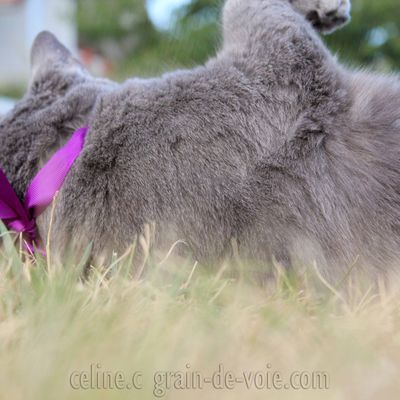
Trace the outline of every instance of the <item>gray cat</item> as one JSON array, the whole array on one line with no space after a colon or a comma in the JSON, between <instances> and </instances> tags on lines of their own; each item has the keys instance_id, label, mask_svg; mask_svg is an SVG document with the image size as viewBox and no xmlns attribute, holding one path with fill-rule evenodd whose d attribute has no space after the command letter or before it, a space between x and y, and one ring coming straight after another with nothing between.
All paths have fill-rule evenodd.
<instances>
[{"instance_id":1,"label":"gray cat","mask_svg":"<svg viewBox=\"0 0 400 400\"><path fill-rule=\"evenodd\" d=\"M288 267L316 261L326 272L339 278L354 262L367 274L395 272L400 253L400 82L397 77L350 71L340 66L324 45L315 31L330 32L349 20L350 3L346 0L227 0L223 14L223 45L218 54L205 65L188 71L179 71L149 80L133 79L121 85L92 77L50 33L40 33L32 48L32 77L28 93L0 123L0 163L20 198L42 163L82 125L91 127L83 151L70 172L57 199L52 228L52 245L61 255L67 245L74 243L78 251L93 241L93 254L97 256L123 252L147 223L155 223L160 242L184 239L199 262L214 263L229 255L234 247L244 259L262 266L275 258ZM37 222L42 237L46 238L50 211Z\"/></svg>"}]
</instances>

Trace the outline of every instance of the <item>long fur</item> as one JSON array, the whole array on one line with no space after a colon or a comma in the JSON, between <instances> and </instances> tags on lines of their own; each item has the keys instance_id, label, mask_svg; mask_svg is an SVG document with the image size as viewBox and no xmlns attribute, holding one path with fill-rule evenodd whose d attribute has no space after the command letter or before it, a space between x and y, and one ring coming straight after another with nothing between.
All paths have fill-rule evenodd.
<instances>
[{"instance_id":1,"label":"long fur","mask_svg":"<svg viewBox=\"0 0 400 400\"><path fill-rule=\"evenodd\" d=\"M0 122L0 163L21 198L29 182L45 159L81 125L90 124L90 131L83 152L71 171L57 199L52 230L54 245L60 253L71 241L81 248L93 241L93 254L123 252L147 223L155 223L162 240L186 240L197 260L206 263L215 262L230 254L233 239L242 258L263 265L275 257L288 267L315 261L328 273L338 276L356 261L367 275L396 271L400 255L400 84L398 77L349 70L341 66L326 48L305 16L312 17L315 26L327 31L348 20L349 2L339 0L227 0L223 15L223 44L218 54L204 65L191 70L178 71L150 80L134 79L120 85L91 77L52 35L44 33L39 36L32 50L33 76L29 91L13 111ZM46 238L48 215L39 220L40 231Z\"/></svg>"}]
</instances>

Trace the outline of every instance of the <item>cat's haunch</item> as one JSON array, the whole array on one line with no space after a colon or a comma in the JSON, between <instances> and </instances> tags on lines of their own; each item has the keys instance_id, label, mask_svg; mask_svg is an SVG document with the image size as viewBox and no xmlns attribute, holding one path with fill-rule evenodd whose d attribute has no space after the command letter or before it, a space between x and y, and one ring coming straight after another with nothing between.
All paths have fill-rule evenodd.
<instances>
[{"instance_id":1,"label":"cat's haunch","mask_svg":"<svg viewBox=\"0 0 400 400\"><path fill-rule=\"evenodd\" d=\"M83 150L64 182L54 207L51 234L52 254L62 255L70 245L79 256L93 242L91 263L100 264L115 251L122 254L139 234L150 236L148 226L156 226L154 248L168 248L177 241L184 241L196 259L204 264L217 263L233 254L257 266L261 274L269 275L267 266L274 260L293 268L316 263L325 274L340 278L357 259L357 271L374 276L400 272L400 81L397 77L350 70L340 65L329 51L312 25L326 32L342 25L349 19L350 2L340 0L227 0L223 12L223 41L218 53L204 65L188 70L180 70L152 79L132 79L122 84L92 77L50 33L43 33L36 40L32 52L32 77L28 92L12 111L0 121L0 164L20 199L42 164L82 125L91 126ZM51 215L45 213L37 221L40 237L47 238Z\"/></svg>"}]
</instances>

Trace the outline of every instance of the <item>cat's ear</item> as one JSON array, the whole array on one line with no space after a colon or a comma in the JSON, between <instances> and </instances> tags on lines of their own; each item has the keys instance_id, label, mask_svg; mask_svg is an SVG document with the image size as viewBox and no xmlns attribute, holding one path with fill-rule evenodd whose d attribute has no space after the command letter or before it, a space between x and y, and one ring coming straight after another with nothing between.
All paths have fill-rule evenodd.
<instances>
[{"instance_id":1,"label":"cat's ear","mask_svg":"<svg viewBox=\"0 0 400 400\"><path fill-rule=\"evenodd\" d=\"M43 31L35 38L31 51L31 84L41 79L50 73L56 71L68 74L73 74L86 75L88 73L83 66L71 53L64 45L60 43L56 37L51 32Z\"/></svg>"}]
</instances>

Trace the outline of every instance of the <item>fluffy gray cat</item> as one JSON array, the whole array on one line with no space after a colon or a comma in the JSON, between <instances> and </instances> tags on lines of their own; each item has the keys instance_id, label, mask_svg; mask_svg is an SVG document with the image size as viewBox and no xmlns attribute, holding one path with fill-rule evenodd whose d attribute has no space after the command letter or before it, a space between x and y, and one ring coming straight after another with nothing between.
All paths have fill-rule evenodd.
<instances>
[{"instance_id":1,"label":"fluffy gray cat","mask_svg":"<svg viewBox=\"0 0 400 400\"><path fill-rule=\"evenodd\" d=\"M32 77L28 93L0 123L0 164L20 198L44 161L82 125L91 126L84 148L69 174L57 199L52 228L52 246L61 254L71 242L80 251L90 242L94 243L93 254L97 256L124 251L148 223L155 223L159 241L172 243L179 238L186 242L197 260L203 263L214 263L231 254L233 246L248 262L267 265L274 257L287 266L317 262L326 273L339 277L355 262L367 274L395 272L400 258L400 84L398 77L351 71L339 65L323 44L315 30L330 32L349 20L350 3L346 0L227 0L223 14L223 44L218 54L204 65L192 70L178 71L150 80L132 79L121 85L92 77L50 33L41 33L32 48ZM47 238L49 212L37 221L42 238Z\"/></svg>"}]
</instances>

